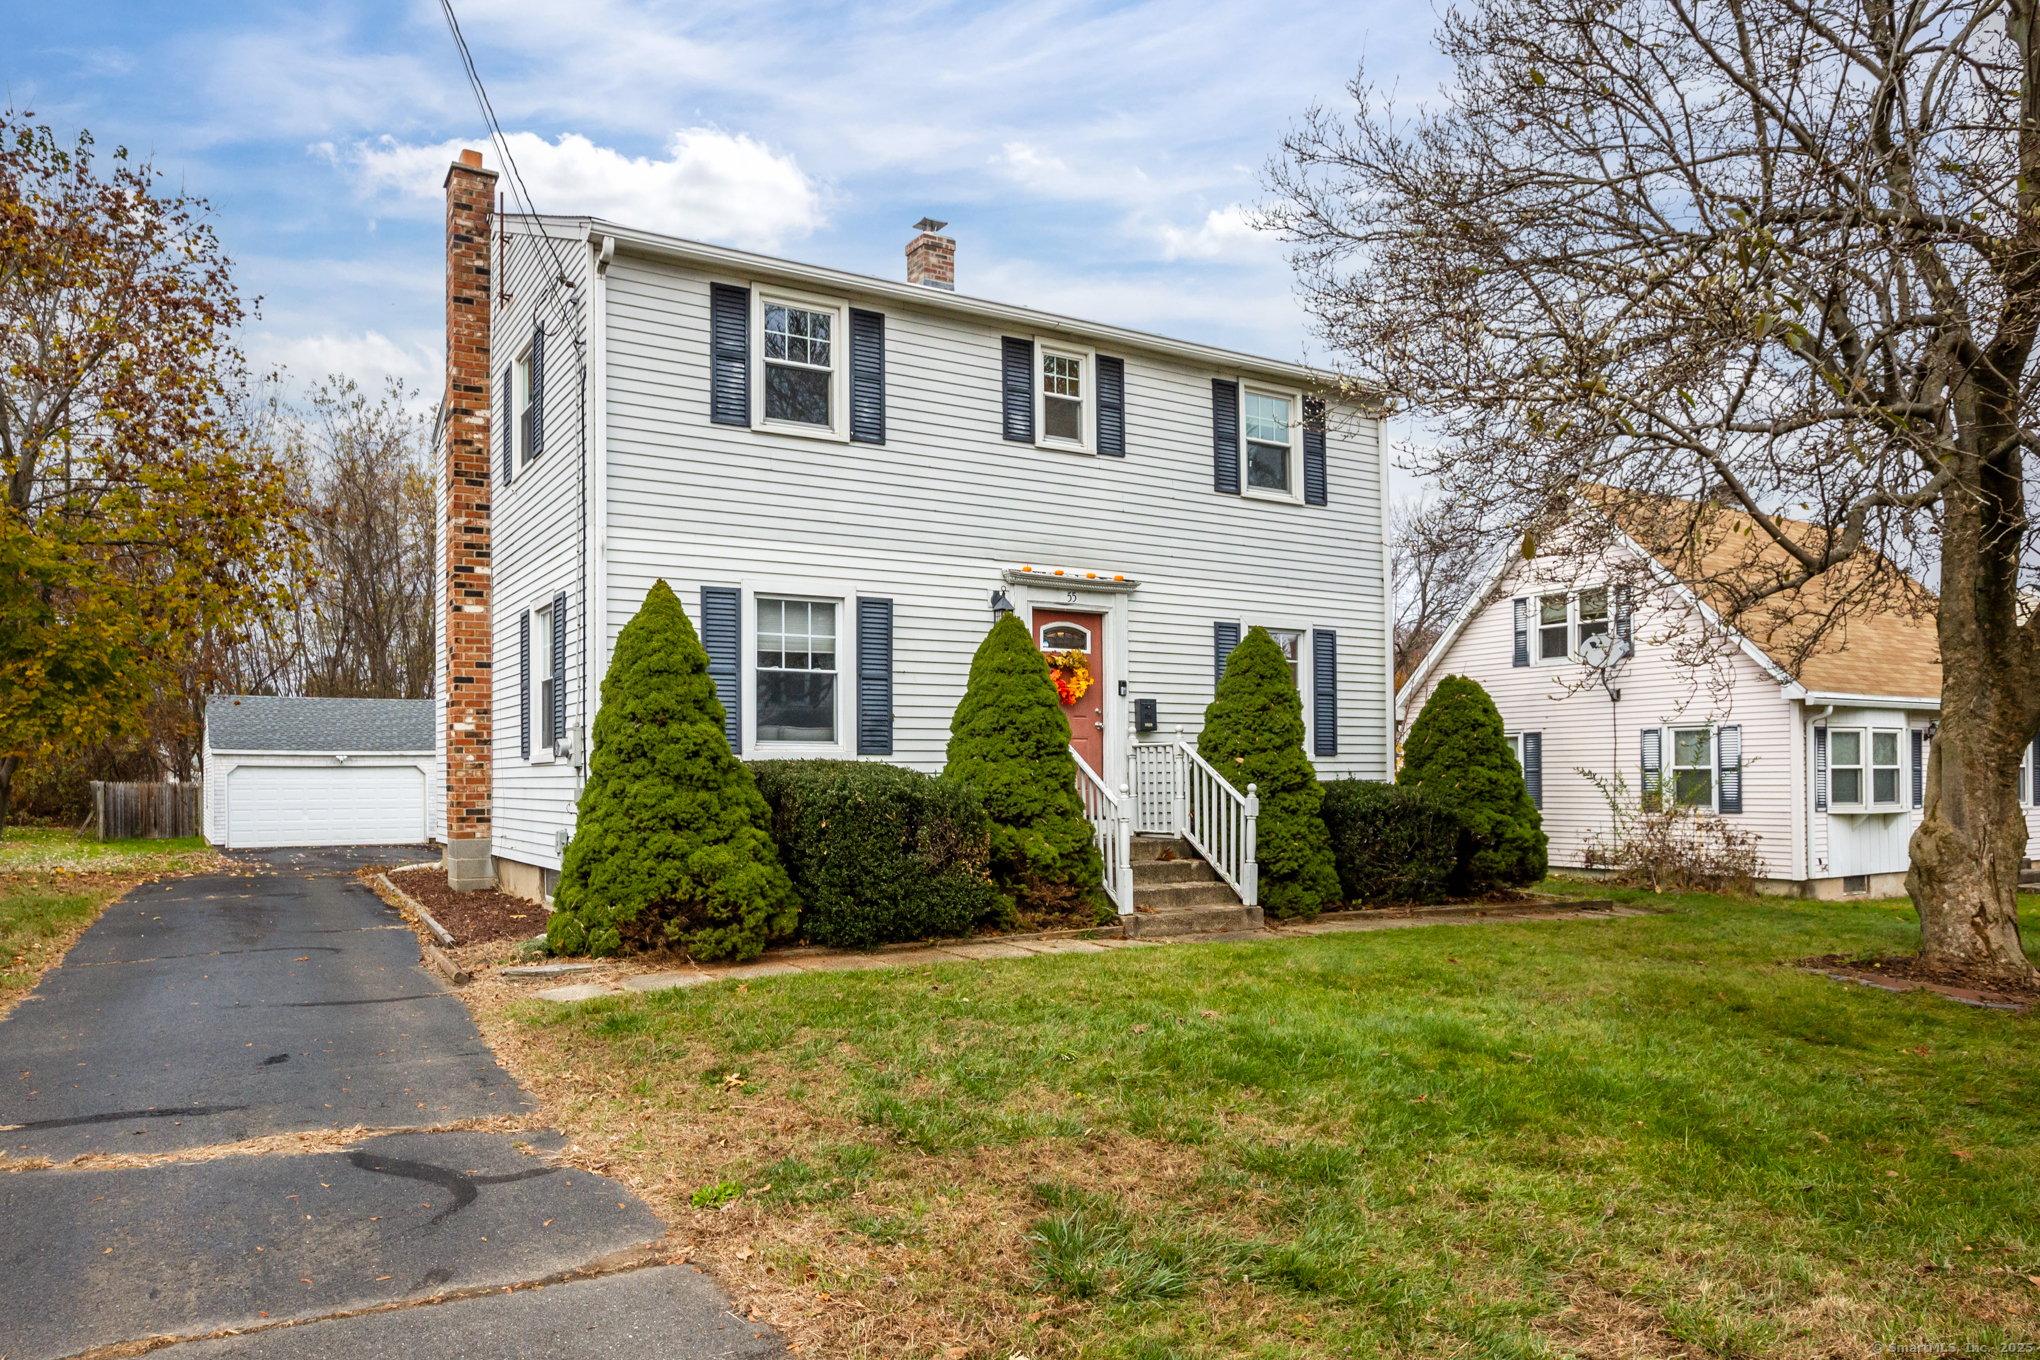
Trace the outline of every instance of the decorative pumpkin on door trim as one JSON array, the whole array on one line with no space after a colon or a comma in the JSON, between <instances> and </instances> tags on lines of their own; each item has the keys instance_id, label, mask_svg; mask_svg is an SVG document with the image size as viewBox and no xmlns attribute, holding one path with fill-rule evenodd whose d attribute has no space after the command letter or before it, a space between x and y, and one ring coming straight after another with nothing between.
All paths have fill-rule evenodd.
<instances>
[{"instance_id":1,"label":"decorative pumpkin on door trim","mask_svg":"<svg viewBox=\"0 0 2040 1360\"><path fill-rule=\"evenodd\" d=\"M1065 705L1073 704L1086 693L1093 681L1086 654L1078 649L1060 652L1048 652L1044 654L1051 671L1051 675L1061 702Z\"/></svg>"}]
</instances>

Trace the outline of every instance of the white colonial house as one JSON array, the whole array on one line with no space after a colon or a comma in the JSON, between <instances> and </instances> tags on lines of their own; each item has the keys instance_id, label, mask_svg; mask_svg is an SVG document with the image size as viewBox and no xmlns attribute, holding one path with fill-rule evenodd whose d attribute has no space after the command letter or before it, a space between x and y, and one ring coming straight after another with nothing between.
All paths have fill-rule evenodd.
<instances>
[{"instance_id":1,"label":"white colonial house","mask_svg":"<svg viewBox=\"0 0 2040 1360\"><path fill-rule=\"evenodd\" d=\"M1377 413L1319 397L1325 375L1291 364L975 297L953 288L953 241L923 223L903 281L879 279L576 217L507 216L495 209L493 175L466 158L448 173L449 337L439 736L445 790L433 819L457 882L489 879L534 899L548 896L573 826L599 684L618 634L660 578L678 594L701 635L727 712L729 745L744 758L863 758L939 772L973 653L999 610L1017 611L1046 651L1083 653L1093 683L1067 710L1114 896L1130 911L1124 864L1128 834L1190 832L1249 905L1254 900L1245 806L1177 745L1195 738L1225 657L1247 627L1265 625L1289 652L1302 694L1309 750L1322 776L1391 777L1393 729L1384 521L1387 469Z\"/></svg>"},{"instance_id":2,"label":"white colonial house","mask_svg":"<svg viewBox=\"0 0 2040 1360\"><path fill-rule=\"evenodd\" d=\"M1485 583L1404 686L1397 702L1404 732L1443 675L1470 676L1493 697L1543 818L1553 869L1582 868L1591 843L1611 837L1612 812L1602 789L1619 778L1631 797L1649 786L1706 816L1728 818L1759 838L1766 890L1821 898L1903 894L1910 836L1921 815L1926 758L1940 706L1941 668L1933 618L1896 611L1851 617L1803 658L1722 626L1701 595L1616 528L1588 513L1598 553L1523 560L1520 540L1498 556ZM1629 644L1605 670L1586 664L1598 633ZM1809 585L1785 609L1827 610L1826 592ZM1701 573L1712 573L1732 559L1702 558ZM1722 544L1747 544L1747 536L1728 531Z\"/></svg>"}]
</instances>

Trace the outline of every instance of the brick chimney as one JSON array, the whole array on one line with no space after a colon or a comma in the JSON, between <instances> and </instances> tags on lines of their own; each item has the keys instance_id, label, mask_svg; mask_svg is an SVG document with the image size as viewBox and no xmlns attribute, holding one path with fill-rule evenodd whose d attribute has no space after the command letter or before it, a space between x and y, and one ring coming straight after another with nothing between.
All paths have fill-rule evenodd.
<instances>
[{"instance_id":1,"label":"brick chimney","mask_svg":"<svg viewBox=\"0 0 2040 1360\"><path fill-rule=\"evenodd\" d=\"M906 248L908 283L954 292L955 239L936 234L948 223L924 218L915 226L920 233Z\"/></svg>"},{"instance_id":2,"label":"brick chimney","mask_svg":"<svg viewBox=\"0 0 2040 1360\"><path fill-rule=\"evenodd\" d=\"M443 476L446 493L446 518L442 536L447 588L440 645L447 651L445 863L451 889L462 891L493 886L492 831L492 663L490 545L491 244L496 173L483 169L480 152L464 149L446 176L446 410Z\"/></svg>"}]
</instances>

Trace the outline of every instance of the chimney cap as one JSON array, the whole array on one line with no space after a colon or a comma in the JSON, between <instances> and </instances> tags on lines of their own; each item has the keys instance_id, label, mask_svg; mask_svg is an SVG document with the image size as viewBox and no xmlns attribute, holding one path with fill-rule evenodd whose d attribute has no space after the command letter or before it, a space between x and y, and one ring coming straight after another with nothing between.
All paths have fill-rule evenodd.
<instances>
[{"instance_id":1,"label":"chimney cap","mask_svg":"<svg viewBox=\"0 0 2040 1360\"><path fill-rule=\"evenodd\" d=\"M914 225L916 230L924 232L939 232L949 224L944 221L939 221L928 217L924 217Z\"/></svg>"},{"instance_id":2,"label":"chimney cap","mask_svg":"<svg viewBox=\"0 0 2040 1360\"><path fill-rule=\"evenodd\" d=\"M472 149L463 149L459 155L460 163L465 166L478 169L482 167L483 161L482 153L478 150Z\"/></svg>"}]
</instances>

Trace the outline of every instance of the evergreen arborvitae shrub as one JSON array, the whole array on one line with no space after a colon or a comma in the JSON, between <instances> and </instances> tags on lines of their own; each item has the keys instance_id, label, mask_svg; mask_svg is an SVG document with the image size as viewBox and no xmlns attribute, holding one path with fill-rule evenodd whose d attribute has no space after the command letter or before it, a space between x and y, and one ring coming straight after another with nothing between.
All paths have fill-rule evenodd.
<instances>
[{"instance_id":1,"label":"evergreen arborvitae shrub","mask_svg":"<svg viewBox=\"0 0 2040 1360\"><path fill-rule=\"evenodd\" d=\"M1319 811L1324 792L1305 753L1301 699L1284 653L1265 630L1255 626L1229 656L1214 699L1206 711L1197 752L1241 791L1254 784L1260 803L1256 847L1260 905L1267 915L1278 917L1313 915L1341 897L1328 834Z\"/></svg>"},{"instance_id":2,"label":"evergreen arborvitae shrub","mask_svg":"<svg viewBox=\"0 0 2040 1360\"><path fill-rule=\"evenodd\" d=\"M1329 834L1343 901L1351 907L1393 901L1440 902L1449 892L1455 876L1463 827L1456 812L1415 789L1358 779L1326 781L1321 813Z\"/></svg>"},{"instance_id":3,"label":"evergreen arborvitae shrub","mask_svg":"<svg viewBox=\"0 0 2040 1360\"><path fill-rule=\"evenodd\" d=\"M808 941L827 946L865 948L889 942L962 935L993 910L997 899L988 872L991 826L977 791L958 781L886 764L845 760L779 760L751 764L760 792L771 811L773 836L802 903L801 932Z\"/></svg>"},{"instance_id":4,"label":"evergreen arborvitae shrub","mask_svg":"<svg viewBox=\"0 0 2040 1360\"><path fill-rule=\"evenodd\" d=\"M1455 889L1472 893L1531 884L1544 877L1547 866L1547 839L1517 762L1507 744L1502 720L1488 693L1470 677L1446 676L1440 680L1406 736L1398 786L1415 789L1458 812L1466 831Z\"/></svg>"},{"instance_id":5,"label":"evergreen arborvitae shrub","mask_svg":"<svg viewBox=\"0 0 2040 1360\"><path fill-rule=\"evenodd\" d=\"M945 774L976 789L992 822L990 870L1006 911L1038 919L1054 916L1104 921L1114 914L1102 888L1103 865L1076 786L1076 763L1070 749L1070 732L1046 660L1021 621L1006 613L993 625L973 658L966 692L953 717Z\"/></svg>"},{"instance_id":6,"label":"evergreen arborvitae shrub","mask_svg":"<svg viewBox=\"0 0 2040 1360\"><path fill-rule=\"evenodd\" d=\"M638 614L618 636L594 725L589 780L579 801L576 829L564 858L546 938L552 953L609 955L628 949L676 945L697 960L754 959L769 940L793 933L798 919L798 901L770 836L768 810L746 765L731 753L724 735L724 711L708 673L706 654L679 600L662 579L653 586Z\"/></svg>"}]
</instances>

